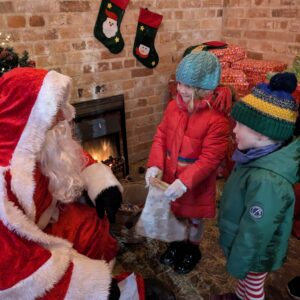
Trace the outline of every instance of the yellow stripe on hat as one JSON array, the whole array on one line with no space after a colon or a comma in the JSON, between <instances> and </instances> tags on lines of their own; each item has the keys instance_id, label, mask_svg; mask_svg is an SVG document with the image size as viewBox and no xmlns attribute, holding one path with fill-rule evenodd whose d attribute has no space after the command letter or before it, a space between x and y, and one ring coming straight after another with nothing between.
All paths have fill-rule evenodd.
<instances>
[{"instance_id":1,"label":"yellow stripe on hat","mask_svg":"<svg viewBox=\"0 0 300 300\"><path fill-rule=\"evenodd\" d=\"M297 117L297 112L289 109L282 108L276 105L272 104L254 96L253 94L248 94L241 100L249 106L252 107L257 110L269 115L275 118L277 118L285 120L289 122L295 122Z\"/></svg>"}]
</instances>

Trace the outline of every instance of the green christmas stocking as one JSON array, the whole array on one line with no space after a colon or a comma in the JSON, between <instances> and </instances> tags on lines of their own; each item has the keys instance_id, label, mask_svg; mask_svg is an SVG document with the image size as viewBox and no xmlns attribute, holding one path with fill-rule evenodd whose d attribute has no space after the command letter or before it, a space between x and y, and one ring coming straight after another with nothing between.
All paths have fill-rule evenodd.
<instances>
[{"instance_id":1,"label":"green christmas stocking","mask_svg":"<svg viewBox=\"0 0 300 300\"><path fill-rule=\"evenodd\" d=\"M94 29L94 36L109 49L111 53L117 53L121 52L124 46L124 41L121 34L120 29L121 22L127 6L130 0L103 0L101 4L99 12Z\"/></svg>"},{"instance_id":2,"label":"green christmas stocking","mask_svg":"<svg viewBox=\"0 0 300 300\"><path fill-rule=\"evenodd\" d=\"M162 21L163 16L159 14L152 12L147 9L141 8L139 17L133 51L134 56L145 66L149 68L153 68L156 67L159 61L159 58L154 46L154 42L157 31Z\"/></svg>"}]
</instances>

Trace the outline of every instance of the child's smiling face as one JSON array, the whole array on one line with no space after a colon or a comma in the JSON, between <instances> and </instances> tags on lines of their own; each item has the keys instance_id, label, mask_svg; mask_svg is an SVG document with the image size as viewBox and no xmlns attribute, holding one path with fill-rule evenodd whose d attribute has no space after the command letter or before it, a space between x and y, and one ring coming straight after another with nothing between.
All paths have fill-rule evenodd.
<instances>
[{"instance_id":1,"label":"child's smiling face","mask_svg":"<svg viewBox=\"0 0 300 300\"><path fill-rule=\"evenodd\" d=\"M193 89L191 86L184 84L180 82L178 82L177 86L177 90L178 92L181 96L184 102L187 103L192 100L194 91L194 87Z\"/></svg>"}]
</instances>

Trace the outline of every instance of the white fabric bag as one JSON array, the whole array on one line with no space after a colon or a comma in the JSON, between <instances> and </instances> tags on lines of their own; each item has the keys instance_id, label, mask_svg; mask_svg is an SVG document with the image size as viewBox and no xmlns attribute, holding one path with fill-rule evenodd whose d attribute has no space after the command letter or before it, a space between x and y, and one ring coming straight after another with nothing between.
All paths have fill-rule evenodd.
<instances>
[{"instance_id":1,"label":"white fabric bag","mask_svg":"<svg viewBox=\"0 0 300 300\"><path fill-rule=\"evenodd\" d=\"M139 300L140 298L138 292L138 288L136 280L136 277L134 273L131 273L130 275L123 280L119 282L118 281L118 285L120 290L120 296L119 300Z\"/></svg>"},{"instance_id":2,"label":"white fabric bag","mask_svg":"<svg viewBox=\"0 0 300 300\"><path fill-rule=\"evenodd\" d=\"M171 210L170 205L171 200L170 200L164 195L164 191L161 189L150 185L144 208L138 221L135 228L137 234L151 238L160 240L168 242L184 240L187 236L187 227L185 223L178 220L174 215Z\"/></svg>"}]
</instances>

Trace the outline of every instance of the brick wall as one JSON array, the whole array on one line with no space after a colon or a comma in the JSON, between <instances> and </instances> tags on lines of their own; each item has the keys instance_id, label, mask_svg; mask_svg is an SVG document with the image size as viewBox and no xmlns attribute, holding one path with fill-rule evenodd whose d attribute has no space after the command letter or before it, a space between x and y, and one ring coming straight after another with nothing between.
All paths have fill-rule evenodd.
<instances>
[{"instance_id":1,"label":"brick wall","mask_svg":"<svg viewBox=\"0 0 300 300\"><path fill-rule=\"evenodd\" d=\"M174 73L177 64L185 48L203 41L221 39L247 47L253 57L281 59L289 62L300 49L299 16L300 1L276 0L138 0L131 0L124 15L121 30L125 43L123 51L118 54L112 54L99 42L93 36L93 30L101 0L78 1L40 0L16 0L6 1L0 0L0 32L12 34L12 45L18 52L28 50L31 58L35 60L38 68L55 69L73 78L73 85L71 101L75 102L121 94L125 94L125 103L129 158L131 163L147 157L156 126L161 118L163 109L167 99L167 84L170 74ZM156 38L155 45L160 58L159 65L154 69L148 69L138 63L132 54L139 9L146 7L164 16Z\"/></svg>"},{"instance_id":2,"label":"brick wall","mask_svg":"<svg viewBox=\"0 0 300 300\"><path fill-rule=\"evenodd\" d=\"M93 35L93 30L101 0L80 1L36 0L16 0L6 1L0 0L0 31L4 33L11 33L13 40L12 45L18 52L28 50L31 58L35 60L38 68L55 69L73 78L72 102L75 102L121 94L125 94L125 103L129 158L131 163L147 157L149 149L156 126L161 119L163 108L167 100L167 82L185 48L205 40L220 39L223 0L206 1L196 0L131 0L127 8L122 22L121 31L126 45L120 54L111 54ZM140 8L147 8L163 15L163 20L156 37L155 45L160 58L158 66L154 69L148 69L135 60L132 51Z\"/></svg>"},{"instance_id":3,"label":"brick wall","mask_svg":"<svg viewBox=\"0 0 300 300\"><path fill-rule=\"evenodd\" d=\"M290 64L295 56L300 53L300 0L224 0L224 5L222 35L223 39L229 42L244 46L248 51L250 57L258 59L272 59L282 61Z\"/></svg>"}]
</instances>

